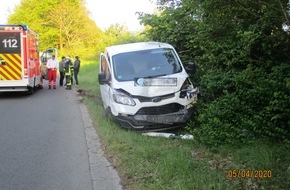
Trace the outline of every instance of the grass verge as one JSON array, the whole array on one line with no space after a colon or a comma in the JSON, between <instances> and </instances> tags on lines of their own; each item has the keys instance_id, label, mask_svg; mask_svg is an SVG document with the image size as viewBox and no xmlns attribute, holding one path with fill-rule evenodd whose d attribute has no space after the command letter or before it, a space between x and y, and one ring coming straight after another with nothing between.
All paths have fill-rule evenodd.
<instances>
[{"instance_id":1,"label":"grass verge","mask_svg":"<svg viewBox=\"0 0 290 190\"><path fill-rule=\"evenodd\" d=\"M290 189L290 159L289 146L281 144L275 144L259 140L255 143L234 147L224 146L216 148L203 146L197 142L191 140L169 139L143 136L138 132L122 130L111 118L104 118L102 114L103 109L99 89L99 85L97 79L98 65L92 62L88 62L82 65L79 78L80 83L79 87L82 91L84 98L84 102L87 106L97 131L101 139L104 151L109 159L115 166L121 176L124 189L137 190L208 190L221 190L230 189L234 190L255 189Z\"/></svg>"}]
</instances>

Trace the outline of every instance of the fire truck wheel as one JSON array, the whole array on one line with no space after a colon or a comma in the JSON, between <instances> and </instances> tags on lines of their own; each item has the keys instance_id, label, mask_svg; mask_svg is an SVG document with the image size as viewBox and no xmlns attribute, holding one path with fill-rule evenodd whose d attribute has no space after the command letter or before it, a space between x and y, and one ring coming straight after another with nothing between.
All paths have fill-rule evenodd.
<instances>
[{"instance_id":1,"label":"fire truck wheel","mask_svg":"<svg viewBox=\"0 0 290 190\"><path fill-rule=\"evenodd\" d=\"M28 93L28 95L32 95L34 92L34 87L28 87L27 95Z\"/></svg>"}]
</instances>

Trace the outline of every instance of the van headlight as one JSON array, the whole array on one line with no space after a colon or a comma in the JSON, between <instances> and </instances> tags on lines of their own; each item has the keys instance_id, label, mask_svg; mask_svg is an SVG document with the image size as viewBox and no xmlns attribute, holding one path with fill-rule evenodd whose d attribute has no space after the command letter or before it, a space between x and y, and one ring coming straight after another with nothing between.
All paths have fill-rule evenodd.
<instances>
[{"instance_id":1,"label":"van headlight","mask_svg":"<svg viewBox=\"0 0 290 190\"><path fill-rule=\"evenodd\" d=\"M196 97L196 96L198 92L198 88L194 88L189 78L187 78L183 84L180 90L180 96L178 97L183 98L185 98L190 99L194 97Z\"/></svg>"},{"instance_id":2,"label":"van headlight","mask_svg":"<svg viewBox=\"0 0 290 190\"><path fill-rule=\"evenodd\" d=\"M116 90L114 90L113 93L113 100L117 103L130 106L135 106L136 104L135 102L130 96L123 92Z\"/></svg>"}]
</instances>

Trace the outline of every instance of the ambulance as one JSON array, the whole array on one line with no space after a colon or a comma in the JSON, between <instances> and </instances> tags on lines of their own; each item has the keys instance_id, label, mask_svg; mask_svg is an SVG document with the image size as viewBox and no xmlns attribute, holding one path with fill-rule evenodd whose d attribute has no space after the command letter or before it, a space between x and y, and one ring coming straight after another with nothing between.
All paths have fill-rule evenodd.
<instances>
[{"instance_id":1,"label":"ambulance","mask_svg":"<svg viewBox=\"0 0 290 190\"><path fill-rule=\"evenodd\" d=\"M40 63L38 41L38 36L36 33L29 29L27 25L0 25L0 92L26 91L31 95L36 87L42 87L41 78Z\"/></svg>"}]
</instances>

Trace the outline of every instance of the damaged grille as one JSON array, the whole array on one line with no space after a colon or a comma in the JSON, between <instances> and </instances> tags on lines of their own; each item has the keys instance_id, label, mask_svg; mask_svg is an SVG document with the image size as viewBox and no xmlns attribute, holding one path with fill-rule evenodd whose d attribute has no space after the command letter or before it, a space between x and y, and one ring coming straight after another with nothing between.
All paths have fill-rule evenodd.
<instances>
[{"instance_id":1,"label":"damaged grille","mask_svg":"<svg viewBox=\"0 0 290 190\"><path fill-rule=\"evenodd\" d=\"M133 98L137 98L140 102L154 102L155 97L156 98L158 98L161 100L159 101L171 98L172 98L176 95L173 93L172 94L162 95L164 96L152 97L137 96L133 96Z\"/></svg>"},{"instance_id":2,"label":"damaged grille","mask_svg":"<svg viewBox=\"0 0 290 190\"><path fill-rule=\"evenodd\" d=\"M176 103L171 103L173 104L162 105L164 106L145 107L140 109L136 114L137 115L154 115L167 114L177 112L185 108L181 105Z\"/></svg>"}]
</instances>

